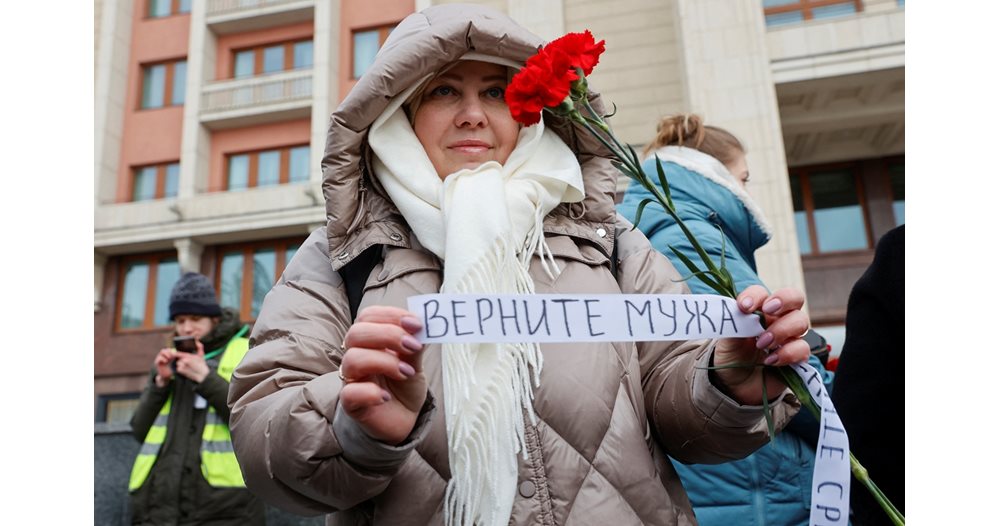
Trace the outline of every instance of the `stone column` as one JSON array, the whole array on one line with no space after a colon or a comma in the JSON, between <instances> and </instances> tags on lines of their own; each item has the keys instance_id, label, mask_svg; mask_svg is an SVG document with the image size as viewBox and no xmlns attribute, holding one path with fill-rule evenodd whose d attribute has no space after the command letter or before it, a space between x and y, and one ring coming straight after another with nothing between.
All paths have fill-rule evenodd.
<instances>
[{"instance_id":1,"label":"stone column","mask_svg":"<svg viewBox=\"0 0 1000 526\"><path fill-rule=\"evenodd\" d=\"M804 290L804 280L793 218L785 153L775 90L766 43L766 31L760 2L733 2L729 0L676 0L682 78L687 109L704 117L706 122L731 131L746 145L751 179L748 190L763 211L773 230L772 240L756 253L759 275L769 288L796 287Z\"/></svg>"},{"instance_id":2,"label":"stone column","mask_svg":"<svg viewBox=\"0 0 1000 526\"><path fill-rule=\"evenodd\" d=\"M182 238L174 241L174 245L177 251L178 261L182 272L201 272L201 258L204 246L200 243L190 238Z\"/></svg>"},{"instance_id":3,"label":"stone column","mask_svg":"<svg viewBox=\"0 0 1000 526\"><path fill-rule=\"evenodd\" d=\"M192 6L187 61L187 79L181 145L180 167L178 185L178 199L182 202L189 200L199 193L207 191L211 140L210 132L201 125L199 114L202 100L202 89L206 83L214 79L214 71L216 59L216 38L206 25L206 2L193 2Z\"/></svg>"},{"instance_id":4,"label":"stone column","mask_svg":"<svg viewBox=\"0 0 1000 526\"><path fill-rule=\"evenodd\" d=\"M330 116L339 104L341 98L339 76L339 44L341 33L341 0L319 0L316 4L314 14L313 96L311 115L310 148L310 184L319 200L320 205L323 201L321 188L322 179L321 162L324 151Z\"/></svg>"},{"instance_id":5,"label":"stone column","mask_svg":"<svg viewBox=\"0 0 1000 526\"><path fill-rule=\"evenodd\" d=\"M115 198L125 108L129 52L131 41L132 1L103 2L95 61L94 164L95 206L114 203Z\"/></svg>"}]
</instances>

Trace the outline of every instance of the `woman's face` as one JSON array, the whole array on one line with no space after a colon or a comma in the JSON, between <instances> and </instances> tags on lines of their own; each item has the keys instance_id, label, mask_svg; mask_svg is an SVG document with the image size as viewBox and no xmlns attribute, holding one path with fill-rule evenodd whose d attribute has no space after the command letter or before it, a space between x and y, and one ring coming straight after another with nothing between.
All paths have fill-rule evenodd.
<instances>
[{"instance_id":1,"label":"woman's face","mask_svg":"<svg viewBox=\"0 0 1000 526\"><path fill-rule=\"evenodd\" d=\"M457 65L433 79L424 91L413 122L414 131L441 179L464 168L475 168L488 161L505 162L516 145L520 125L512 118L504 99L504 91L507 85L507 69L500 65L476 61L460 61Z\"/></svg>"},{"instance_id":2,"label":"woman's face","mask_svg":"<svg viewBox=\"0 0 1000 526\"><path fill-rule=\"evenodd\" d=\"M740 185L745 188L750 178L745 154L740 153L735 158L725 165L728 170Z\"/></svg>"},{"instance_id":3,"label":"woman's face","mask_svg":"<svg viewBox=\"0 0 1000 526\"><path fill-rule=\"evenodd\" d=\"M183 336L193 336L199 339L203 338L211 331L215 324L215 319L207 316L184 314L177 314L174 320L175 328L178 335Z\"/></svg>"}]
</instances>

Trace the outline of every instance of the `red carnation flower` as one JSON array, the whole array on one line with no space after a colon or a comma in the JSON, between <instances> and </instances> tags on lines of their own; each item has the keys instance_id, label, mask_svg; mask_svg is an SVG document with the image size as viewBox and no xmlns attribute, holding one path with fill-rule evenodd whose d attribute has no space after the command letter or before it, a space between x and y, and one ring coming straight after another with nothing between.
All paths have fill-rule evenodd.
<instances>
[{"instance_id":1,"label":"red carnation flower","mask_svg":"<svg viewBox=\"0 0 1000 526\"><path fill-rule=\"evenodd\" d=\"M596 43L593 35L588 29L581 33L569 33L553 41L546 46L545 50L559 49L570 57L572 67L578 67L582 69L585 75L589 75L598 63L600 55L605 51L605 40Z\"/></svg>"},{"instance_id":2,"label":"red carnation flower","mask_svg":"<svg viewBox=\"0 0 1000 526\"><path fill-rule=\"evenodd\" d=\"M535 55L529 58L524 67L513 78L506 90L505 98L513 118L518 122L529 126L539 122L543 108L556 108L569 96L573 82L580 78L576 70L581 69L584 75L589 75L598 63L600 55L605 51L605 41L596 43L590 30L580 33L570 33L551 42Z\"/></svg>"},{"instance_id":3,"label":"red carnation flower","mask_svg":"<svg viewBox=\"0 0 1000 526\"><path fill-rule=\"evenodd\" d=\"M512 115L516 121L526 125L536 124L541 118L541 111L546 107L557 107L569 94L571 83L579 77L571 67L571 58L559 49L548 51L544 49L527 60L526 65L513 78L505 93L505 99Z\"/></svg>"}]
</instances>

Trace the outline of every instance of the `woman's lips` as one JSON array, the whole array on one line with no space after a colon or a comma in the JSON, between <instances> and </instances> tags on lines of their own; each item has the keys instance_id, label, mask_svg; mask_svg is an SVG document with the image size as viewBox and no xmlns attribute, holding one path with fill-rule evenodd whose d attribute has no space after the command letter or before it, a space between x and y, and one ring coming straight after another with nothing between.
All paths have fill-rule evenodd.
<instances>
[{"instance_id":1,"label":"woman's lips","mask_svg":"<svg viewBox=\"0 0 1000 526\"><path fill-rule=\"evenodd\" d=\"M454 151L471 154L477 154L482 153L491 149L491 146L487 143L481 141L471 140L464 140L453 143L447 147Z\"/></svg>"}]
</instances>

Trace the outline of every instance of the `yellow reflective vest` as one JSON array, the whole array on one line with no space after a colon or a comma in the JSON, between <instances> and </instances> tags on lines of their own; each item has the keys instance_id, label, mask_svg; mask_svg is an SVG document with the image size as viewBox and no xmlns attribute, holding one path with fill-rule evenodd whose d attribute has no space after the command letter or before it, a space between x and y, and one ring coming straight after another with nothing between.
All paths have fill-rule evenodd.
<instances>
[{"instance_id":1,"label":"yellow reflective vest","mask_svg":"<svg viewBox=\"0 0 1000 526\"><path fill-rule=\"evenodd\" d=\"M221 419L213 407L209 404L203 431L200 451L202 476L212 487L246 487L232 446L229 428ZM140 488L147 479L158 456L161 447L167 435L167 425L171 407L172 397L171 393L148 432L133 465L129 481L129 491L133 492ZM236 367L248 351L248 339L242 336L248 329L244 326L229 342L222 353L216 373L229 383Z\"/></svg>"}]
</instances>

